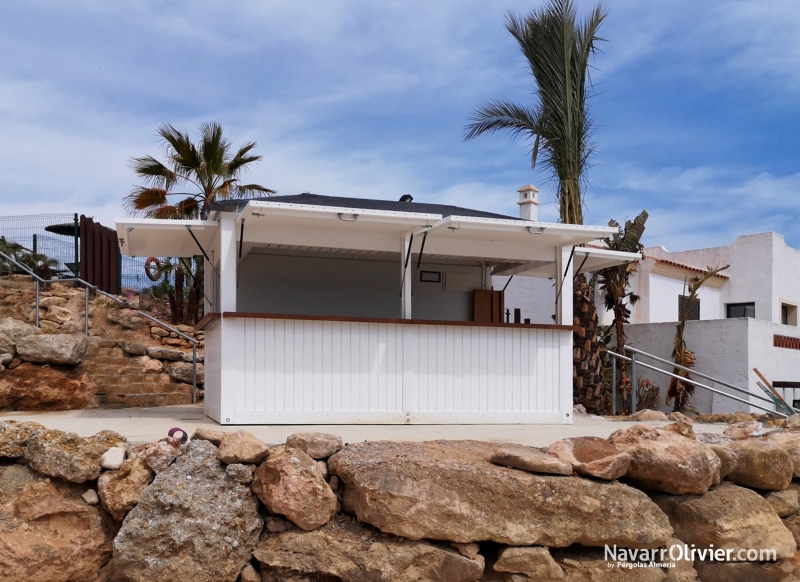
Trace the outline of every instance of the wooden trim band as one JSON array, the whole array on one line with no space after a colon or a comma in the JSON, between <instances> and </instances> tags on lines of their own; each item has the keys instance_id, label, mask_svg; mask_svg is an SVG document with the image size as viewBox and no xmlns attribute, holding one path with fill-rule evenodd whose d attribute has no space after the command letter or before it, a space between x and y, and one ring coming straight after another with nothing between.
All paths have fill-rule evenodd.
<instances>
[{"instance_id":1,"label":"wooden trim band","mask_svg":"<svg viewBox=\"0 0 800 582\"><path fill-rule=\"evenodd\" d=\"M221 317L227 318L266 319L321 321L364 323L382 323L412 325L428 325L474 327L499 328L514 328L570 331L574 332L580 330L580 326L572 326L549 324L483 323L477 322L430 320L387 318L377 318L334 316L328 316L281 314L250 313L242 312L224 312ZM207 318L214 316L219 317L219 314L210 314L202 319L198 326Z\"/></svg>"},{"instance_id":2,"label":"wooden trim band","mask_svg":"<svg viewBox=\"0 0 800 582\"><path fill-rule=\"evenodd\" d=\"M211 322L221 318L222 314L217 312L213 312L205 315L193 328L197 331L201 331Z\"/></svg>"}]
</instances>

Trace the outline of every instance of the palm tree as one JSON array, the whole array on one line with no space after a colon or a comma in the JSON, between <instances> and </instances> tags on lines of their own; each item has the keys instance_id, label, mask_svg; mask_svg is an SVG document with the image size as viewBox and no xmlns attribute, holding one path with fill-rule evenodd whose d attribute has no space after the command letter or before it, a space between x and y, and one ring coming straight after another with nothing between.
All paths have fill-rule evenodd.
<instances>
[{"instance_id":1,"label":"palm tree","mask_svg":"<svg viewBox=\"0 0 800 582\"><path fill-rule=\"evenodd\" d=\"M230 140L224 137L222 126L216 122L200 125L200 139L195 145L187 133L180 131L169 123L158 129L167 159L165 164L151 156L132 158L131 164L135 173L144 181L144 185L135 187L126 198L126 205L130 213L155 218L193 219L204 215L210 203L216 200L248 197L259 194L271 195L276 191L257 184L241 184L241 176L262 157L251 153L257 142L248 142L234 152ZM174 287L166 286L172 314L172 323L195 323L199 317L198 312L202 295L203 260L196 260L194 272L184 259L175 264L164 265L159 275L167 281L170 271L174 277ZM188 303L184 305L184 281L187 276L191 279ZM175 192L176 187L187 187L191 192Z\"/></svg>"},{"instance_id":2,"label":"palm tree","mask_svg":"<svg viewBox=\"0 0 800 582\"><path fill-rule=\"evenodd\" d=\"M547 4L523 16L508 13L505 26L517 42L525 58L534 82L533 90L534 102L530 105L521 105L501 100L495 100L477 109L465 129L464 138L470 140L485 133L506 132L513 137L524 136L531 142L531 165L534 170L540 159L556 184L560 222L572 224L583 224L583 203L582 190L593 149L593 121L586 104L592 88L589 72L590 63L600 39L598 31L607 14L604 5L597 5L585 21L578 22L573 0L549 0ZM576 279L574 293L574 314L583 329L574 333L575 353L574 403L583 403L589 412L603 412L592 405L604 387L597 332L598 328L593 288L587 283L585 276L579 275Z\"/></svg>"},{"instance_id":3,"label":"palm tree","mask_svg":"<svg viewBox=\"0 0 800 582\"><path fill-rule=\"evenodd\" d=\"M534 79L534 103L530 107L501 100L492 101L478 109L465 129L464 138L469 140L485 133L506 132L516 138L521 135L532 141L531 165L534 169L539 157L558 185L557 196L561 223L583 224L583 202L581 188L585 181L589 158L593 150L593 122L586 103L592 88L589 73L590 61L600 40L597 33L608 12L599 4L584 22L578 23L573 0L550 0L546 5L522 16L511 13L506 16L506 27L518 43Z\"/></svg>"},{"instance_id":4,"label":"palm tree","mask_svg":"<svg viewBox=\"0 0 800 582\"><path fill-rule=\"evenodd\" d=\"M275 191L256 184L240 184L241 178L247 169L262 157L251 153L257 142L248 142L233 153L231 141L224 137L222 127L217 122L200 125L200 139L196 145L186 132L182 132L169 123L158 129L168 162L164 163L151 156L133 158L131 164L135 173L144 181L146 185L135 187L125 200L130 213L156 218L195 218L203 215L209 203L219 199L244 198L259 194L274 195ZM195 192L177 192L173 190L178 186L187 186ZM171 201L170 197L182 197L177 201Z\"/></svg>"}]
</instances>

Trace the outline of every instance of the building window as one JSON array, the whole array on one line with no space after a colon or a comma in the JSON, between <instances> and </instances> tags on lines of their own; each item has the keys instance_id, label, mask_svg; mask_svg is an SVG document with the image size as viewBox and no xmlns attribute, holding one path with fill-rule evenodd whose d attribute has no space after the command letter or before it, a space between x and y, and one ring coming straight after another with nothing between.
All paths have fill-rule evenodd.
<instances>
[{"instance_id":1,"label":"building window","mask_svg":"<svg viewBox=\"0 0 800 582\"><path fill-rule=\"evenodd\" d=\"M781 305L781 324L788 325L797 326L797 306L789 304L783 303Z\"/></svg>"},{"instance_id":2,"label":"building window","mask_svg":"<svg viewBox=\"0 0 800 582\"><path fill-rule=\"evenodd\" d=\"M688 296L680 295L678 299L679 319L685 314L685 318L687 321L700 320L700 301L697 297L690 303Z\"/></svg>"},{"instance_id":3,"label":"building window","mask_svg":"<svg viewBox=\"0 0 800 582\"><path fill-rule=\"evenodd\" d=\"M726 318L740 318L744 317L755 318L755 303L735 303L735 304L726 304Z\"/></svg>"}]
</instances>

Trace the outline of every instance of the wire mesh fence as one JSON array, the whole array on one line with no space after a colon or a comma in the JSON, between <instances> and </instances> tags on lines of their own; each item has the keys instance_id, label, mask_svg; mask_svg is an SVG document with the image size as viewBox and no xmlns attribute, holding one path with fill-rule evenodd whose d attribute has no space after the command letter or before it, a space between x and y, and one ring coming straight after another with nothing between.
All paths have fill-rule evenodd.
<instances>
[{"instance_id":1,"label":"wire mesh fence","mask_svg":"<svg viewBox=\"0 0 800 582\"><path fill-rule=\"evenodd\" d=\"M59 278L67 278L79 275L80 268L80 241L79 218L77 214L56 213L51 214L0 216L0 234L6 241L20 245L28 251L42 255L53 261L50 271ZM150 287L154 284L144 273L145 258L119 256L119 289L129 288L138 292L145 288Z\"/></svg>"}]
</instances>

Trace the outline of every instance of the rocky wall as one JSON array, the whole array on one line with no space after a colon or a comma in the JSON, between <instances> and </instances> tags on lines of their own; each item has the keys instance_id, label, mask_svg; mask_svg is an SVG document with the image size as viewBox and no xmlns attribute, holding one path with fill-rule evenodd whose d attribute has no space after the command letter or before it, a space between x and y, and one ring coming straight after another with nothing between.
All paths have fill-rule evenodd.
<instances>
[{"instance_id":1,"label":"rocky wall","mask_svg":"<svg viewBox=\"0 0 800 582\"><path fill-rule=\"evenodd\" d=\"M242 582L494 581L520 582L800 580L800 499L800 431L789 427L760 436L761 426L752 420L731 426L726 435L695 434L690 420L678 416L666 429L628 423L606 439L583 437L560 440L544 450L510 444L464 441L342 443L335 435L311 433L293 435L282 445L267 445L248 432L199 428L185 444L177 435L134 447L121 435L106 430L88 439L32 423L0 422L0 579L57 582L147 581ZM723 551L770 549L775 555L736 562L704 559L676 559L679 547Z\"/></svg>"}]
</instances>

